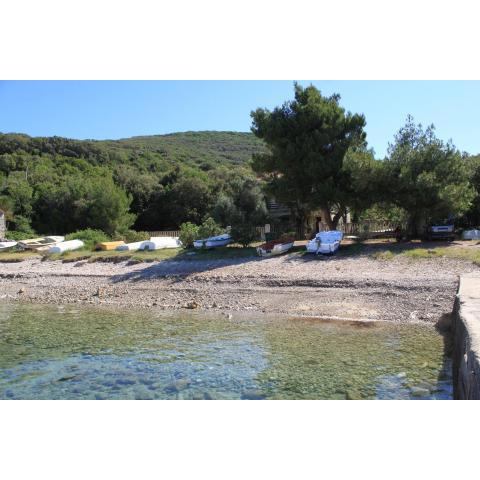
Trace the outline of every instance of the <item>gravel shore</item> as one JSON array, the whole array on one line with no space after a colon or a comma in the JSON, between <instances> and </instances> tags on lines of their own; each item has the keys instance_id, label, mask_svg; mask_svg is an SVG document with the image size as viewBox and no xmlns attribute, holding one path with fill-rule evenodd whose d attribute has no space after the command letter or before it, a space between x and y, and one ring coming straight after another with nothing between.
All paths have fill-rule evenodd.
<instances>
[{"instance_id":1,"label":"gravel shore","mask_svg":"<svg viewBox=\"0 0 480 480\"><path fill-rule=\"evenodd\" d=\"M331 318L409 322L423 321L436 322L442 315L451 313L459 274L479 270L478 266L466 261L446 258L414 259L398 256L390 260L378 260L366 255L347 257L322 257L287 255L266 259L255 258L205 261L189 260L166 260L161 262L133 264L123 263L41 261L35 258L16 263L0 263L0 301L21 301L60 304L70 303L108 305L130 308L185 309L219 310L225 312L250 311Z\"/></svg>"}]
</instances>

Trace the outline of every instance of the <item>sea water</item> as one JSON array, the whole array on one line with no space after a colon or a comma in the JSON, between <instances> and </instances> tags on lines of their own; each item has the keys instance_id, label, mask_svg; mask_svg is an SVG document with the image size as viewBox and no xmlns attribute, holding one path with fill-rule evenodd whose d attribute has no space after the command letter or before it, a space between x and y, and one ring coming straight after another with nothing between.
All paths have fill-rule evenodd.
<instances>
[{"instance_id":1,"label":"sea water","mask_svg":"<svg viewBox=\"0 0 480 480\"><path fill-rule=\"evenodd\" d=\"M235 314L230 318L219 313L132 311L87 307L12 304L0 304L0 399L448 399L452 398L451 367L446 340L432 325L352 322L329 322L316 319L279 317L257 314Z\"/></svg>"}]
</instances>

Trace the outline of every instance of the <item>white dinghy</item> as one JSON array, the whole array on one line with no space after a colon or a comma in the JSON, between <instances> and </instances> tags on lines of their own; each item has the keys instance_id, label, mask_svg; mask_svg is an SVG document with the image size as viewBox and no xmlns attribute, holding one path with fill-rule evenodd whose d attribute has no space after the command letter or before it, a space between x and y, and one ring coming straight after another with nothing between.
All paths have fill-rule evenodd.
<instances>
[{"instance_id":1,"label":"white dinghy","mask_svg":"<svg viewBox=\"0 0 480 480\"><path fill-rule=\"evenodd\" d=\"M230 244L233 240L230 234L226 233L225 234L214 236L204 239L195 240L193 243L195 248L212 248L224 246Z\"/></svg>"},{"instance_id":2,"label":"white dinghy","mask_svg":"<svg viewBox=\"0 0 480 480\"><path fill-rule=\"evenodd\" d=\"M138 242L134 242L117 246L115 249L117 251L134 251L143 250L142 246L149 241L140 241Z\"/></svg>"},{"instance_id":3,"label":"white dinghy","mask_svg":"<svg viewBox=\"0 0 480 480\"><path fill-rule=\"evenodd\" d=\"M63 236L45 236L47 237L42 237L31 239L22 240L17 243L20 248L40 251L48 251L50 247L54 245L64 241L65 237Z\"/></svg>"},{"instance_id":4,"label":"white dinghy","mask_svg":"<svg viewBox=\"0 0 480 480\"><path fill-rule=\"evenodd\" d=\"M272 256L279 255L286 252L292 248L294 244L294 239L279 239L277 240L269 241L257 247L257 254L263 257L268 257Z\"/></svg>"},{"instance_id":5,"label":"white dinghy","mask_svg":"<svg viewBox=\"0 0 480 480\"><path fill-rule=\"evenodd\" d=\"M49 248L48 253L53 254L64 253L64 252L76 250L83 247L84 246L84 242L80 240L77 239L61 242Z\"/></svg>"},{"instance_id":6,"label":"white dinghy","mask_svg":"<svg viewBox=\"0 0 480 480\"><path fill-rule=\"evenodd\" d=\"M334 230L333 231L319 232L314 239L308 242L306 248L307 252L312 253L331 254L335 253L338 249L343 238L343 232Z\"/></svg>"},{"instance_id":7,"label":"white dinghy","mask_svg":"<svg viewBox=\"0 0 480 480\"><path fill-rule=\"evenodd\" d=\"M140 249L141 250L155 250L171 248L180 248L182 245L178 237L151 237L149 241L144 241Z\"/></svg>"},{"instance_id":8,"label":"white dinghy","mask_svg":"<svg viewBox=\"0 0 480 480\"><path fill-rule=\"evenodd\" d=\"M0 241L0 251L5 251L10 249L16 246L18 242L14 241L4 240L6 241Z\"/></svg>"}]
</instances>

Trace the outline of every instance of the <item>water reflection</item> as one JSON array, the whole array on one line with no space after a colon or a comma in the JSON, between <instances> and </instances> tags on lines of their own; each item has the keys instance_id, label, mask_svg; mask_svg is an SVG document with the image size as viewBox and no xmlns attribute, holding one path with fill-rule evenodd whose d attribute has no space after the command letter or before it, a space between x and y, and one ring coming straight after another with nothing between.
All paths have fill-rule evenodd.
<instances>
[{"instance_id":1,"label":"water reflection","mask_svg":"<svg viewBox=\"0 0 480 480\"><path fill-rule=\"evenodd\" d=\"M432 327L417 325L404 326L389 324L345 324L304 319L258 318L247 316L230 320L219 315L206 316L201 314L170 314L142 311L127 312L90 308L56 307L2 304L0 308L0 398L67 399L75 398L144 399L241 399L424 398L451 398L451 379L444 353L442 336Z\"/></svg>"}]
</instances>

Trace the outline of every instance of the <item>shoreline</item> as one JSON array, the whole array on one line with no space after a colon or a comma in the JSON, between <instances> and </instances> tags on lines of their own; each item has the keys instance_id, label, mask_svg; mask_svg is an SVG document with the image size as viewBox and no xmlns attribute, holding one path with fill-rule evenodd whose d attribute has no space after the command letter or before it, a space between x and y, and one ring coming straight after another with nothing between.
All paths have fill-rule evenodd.
<instances>
[{"instance_id":1,"label":"shoreline","mask_svg":"<svg viewBox=\"0 0 480 480\"><path fill-rule=\"evenodd\" d=\"M0 302L20 301L29 303L103 305L124 308L150 308L169 311L190 310L208 312L253 312L314 318L371 321L389 321L407 323L436 323L443 315L452 313L459 275L480 270L478 266L465 260L444 258L414 260L405 258L397 258L387 261L375 259L365 255L346 257L300 257L294 253L266 259L255 258L211 260L165 260L156 262L131 264L127 262L109 263L80 261L63 263L59 260L43 262L35 257L21 262L0 264Z\"/></svg>"}]
</instances>

